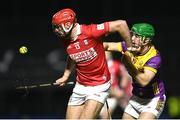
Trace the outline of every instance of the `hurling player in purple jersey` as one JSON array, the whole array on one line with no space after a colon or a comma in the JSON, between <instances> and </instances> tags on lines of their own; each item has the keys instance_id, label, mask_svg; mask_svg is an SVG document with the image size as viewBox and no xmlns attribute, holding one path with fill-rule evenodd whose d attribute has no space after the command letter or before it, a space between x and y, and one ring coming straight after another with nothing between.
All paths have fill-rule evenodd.
<instances>
[{"instance_id":1,"label":"hurling player in purple jersey","mask_svg":"<svg viewBox=\"0 0 180 120\"><path fill-rule=\"evenodd\" d=\"M160 53L151 42L152 41L155 34L155 31L153 26L147 23L137 23L139 24L134 24L131 29L131 31L132 47L127 48L126 44L123 42L104 42L104 46L106 50L111 51L118 51L122 53L123 55L122 60L125 65L127 68L130 75L132 76L133 80L133 92L132 90L133 95L130 100L125 110L122 118L125 119L157 119L163 111L166 99L165 92L164 84L163 82L159 77L159 71L161 64L161 57Z\"/></svg>"}]
</instances>

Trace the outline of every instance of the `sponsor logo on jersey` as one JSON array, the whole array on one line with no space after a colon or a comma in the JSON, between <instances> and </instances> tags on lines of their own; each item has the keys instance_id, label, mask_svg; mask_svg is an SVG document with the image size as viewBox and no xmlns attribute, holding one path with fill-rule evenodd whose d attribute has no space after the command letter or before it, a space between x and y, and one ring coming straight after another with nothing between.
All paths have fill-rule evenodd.
<instances>
[{"instance_id":1,"label":"sponsor logo on jersey","mask_svg":"<svg viewBox=\"0 0 180 120\"><path fill-rule=\"evenodd\" d=\"M70 54L71 59L77 62L89 61L90 60L96 57L97 56L97 52L93 49L95 48L90 48L90 49L76 53L72 54Z\"/></svg>"}]
</instances>

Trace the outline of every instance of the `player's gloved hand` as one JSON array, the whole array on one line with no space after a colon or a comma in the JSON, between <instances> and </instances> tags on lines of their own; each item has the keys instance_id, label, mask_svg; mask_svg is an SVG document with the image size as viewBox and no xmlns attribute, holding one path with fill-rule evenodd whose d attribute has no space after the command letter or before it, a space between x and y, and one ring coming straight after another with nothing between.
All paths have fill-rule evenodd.
<instances>
[{"instance_id":1,"label":"player's gloved hand","mask_svg":"<svg viewBox=\"0 0 180 120\"><path fill-rule=\"evenodd\" d=\"M62 77L56 80L56 85L63 86L64 86L67 81L68 81L68 77L66 76L62 76Z\"/></svg>"}]
</instances>

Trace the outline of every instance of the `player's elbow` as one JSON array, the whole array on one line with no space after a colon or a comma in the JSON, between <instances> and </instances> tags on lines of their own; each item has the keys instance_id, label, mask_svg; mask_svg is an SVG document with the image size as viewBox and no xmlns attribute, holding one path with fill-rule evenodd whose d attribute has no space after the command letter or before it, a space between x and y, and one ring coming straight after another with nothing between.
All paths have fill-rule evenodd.
<instances>
[{"instance_id":1,"label":"player's elbow","mask_svg":"<svg viewBox=\"0 0 180 120\"><path fill-rule=\"evenodd\" d=\"M127 27L127 22L124 20L117 20L110 23L110 32L117 32L125 27Z\"/></svg>"},{"instance_id":2,"label":"player's elbow","mask_svg":"<svg viewBox=\"0 0 180 120\"><path fill-rule=\"evenodd\" d=\"M143 87L147 86L151 80L152 79L150 79L146 77L139 77L138 80L139 84Z\"/></svg>"},{"instance_id":3,"label":"player's elbow","mask_svg":"<svg viewBox=\"0 0 180 120\"><path fill-rule=\"evenodd\" d=\"M106 51L107 51L108 47L108 43L104 42L103 41L103 46Z\"/></svg>"},{"instance_id":4,"label":"player's elbow","mask_svg":"<svg viewBox=\"0 0 180 120\"><path fill-rule=\"evenodd\" d=\"M118 28L116 28L117 30L122 29L126 26L127 26L127 22L124 20L119 20L116 22L118 22L116 27Z\"/></svg>"},{"instance_id":5,"label":"player's elbow","mask_svg":"<svg viewBox=\"0 0 180 120\"><path fill-rule=\"evenodd\" d=\"M120 25L126 25L127 24L126 20L117 20Z\"/></svg>"}]
</instances>

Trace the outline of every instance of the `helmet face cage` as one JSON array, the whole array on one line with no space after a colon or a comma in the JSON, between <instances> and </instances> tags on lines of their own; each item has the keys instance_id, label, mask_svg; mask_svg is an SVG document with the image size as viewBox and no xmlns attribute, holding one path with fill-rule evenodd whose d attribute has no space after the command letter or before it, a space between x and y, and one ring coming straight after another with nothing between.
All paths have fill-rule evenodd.
<instances>
[{"instance_id":1,"label":"helmet face cage","mask_svg":"<svg viewBox=\"0 0 180 120\"><path fill-rule=\"evenodd\" d=\"M52 19L52 24L55 25L62 27L62 29L63 29L65 33L69 33L73 27L75 22L76 15L74 11L68 8L61 10L54 15Z\"/></svg>"},{"instance_id":2,"label":"helmet face cage","mask_svg":"<svg viewBox=\"0 0 180 120\"><path fill-rule=\"evenodd\" d=\"M64 37L65 37L65 32L61 26L56 25L52 24L52 28L54 32L57 36ZM57 31L58 31L58 32L57 33Z\"/></svg>"},{"instance_id":3,"label":"helmet face cage","mask_svg":"<svg viewBox=\"0 0 180 120\"><path fill-rule=\"evenodd\" d=\"M137 23L139 24L134 24L131 29L132 34L138 35L141 39L142 42L145 42L145 40L151 41L155 34L155 31L152 25L145 23Z\"/></svg>"}]
</instances>

